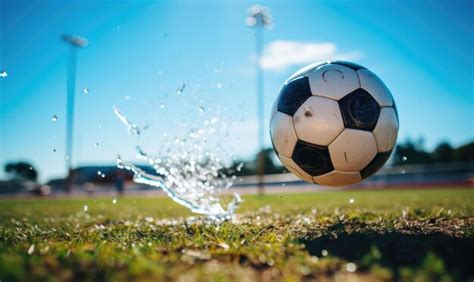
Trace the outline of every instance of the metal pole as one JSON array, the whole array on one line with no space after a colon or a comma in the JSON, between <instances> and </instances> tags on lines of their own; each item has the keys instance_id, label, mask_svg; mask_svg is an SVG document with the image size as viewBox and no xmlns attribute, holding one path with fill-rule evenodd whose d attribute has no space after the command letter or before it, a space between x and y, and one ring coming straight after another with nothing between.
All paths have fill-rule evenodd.
<instances>
[{"instance_id":1,"label":"metal pole","mask_svg":"<svg viewBox=\"0 0 474 282\"><path fill-rule=\"evenodd\" d=\"M258 130L258 136L259 152L257 156L258 190L258 194L263 196L264 190L264 181L265 165L264 142L264 98L263 93L264 89L263 80L263 72L260 63L261 56L262 52L263 38L263 25L257 25L255 31L256 29L256 75L257 97L257 104Z\"/></svg>"},{"instance_id":2,"label":"metal pole","mask_svg":"<svg viewBox=\"0 0 474 282\"><path fill-rule=\"evenodd\" d=\"M67 43L69 47L69 53L67 75L67 93L66 116L67 114L66 123L66 135L65 158L65 166L67 173L65 190L69 193L72 192L73 185L73 180L72 176L73 170L72 165L73 155L73 151L74 107L76 80L77 49L85 47L88 45L87 39L78 36L70 35L62 35L61 37L63 41Z\"/></svg>"},{"instance_id":3,"label":"metal pole","mask_svg":"<svg viewBox=\"0 0 474 282\"><path fill-rule=\"evenodd\" d=\"M253 5L248 10L248 16L245 21L247 26L255 28L256 48L256 59L255 63L256 69L257 105L258 131L258 140L259 150L257 157L257 167L258 187L257 185L258 194L261 195L264 193L264 184L265 162L264 135L264 99L263 92L264 88L263 79L263 71L260 64L261 54L262 56L263 34L263 28L272 26L272 17L268 8L257 5Z\"/></svg>"},{"instance_id":4,"label":"metal pole","mask_svg":"<svg viewBox=\"0 0 474 282\"><path fill-rule=\"evenodd\" d=\"M73 45L69 45L69 59L67 73L67 111L66 134L66 142L65 159L65 163L67 174L66 186L66 190L68 193L72 192L73 185L72 180L72 176L73 168L72 170L73 144L74 115L75 90L76 84L76 76L77 54L77 47Z\"/></svg>"}]
</instances>

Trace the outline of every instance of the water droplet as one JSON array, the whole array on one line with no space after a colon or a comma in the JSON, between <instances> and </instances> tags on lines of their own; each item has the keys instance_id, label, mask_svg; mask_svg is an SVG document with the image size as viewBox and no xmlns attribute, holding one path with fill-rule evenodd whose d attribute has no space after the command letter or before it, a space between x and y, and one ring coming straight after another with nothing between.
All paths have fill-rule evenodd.
<instances>
[{"instance_id":1,"label":"water droplet","mask_svg":"<svg viewBox=\"0 0 474 282\"><path fill-rule=\"evenodd\" d=\"M211 124L215 123L219 120L216 118L212 118L210 121Z\"/></svg>"},{"instance_id":2,"label":"water droplet","mask_svg":"<svg viewBox=\"0 0 474 282\"><path fill-rule=\"evenodd\" d=\"M224 242L220 242L222 243L218 243L218 246L224 249L224 250L228 250L230 248L228 244Z\"/></svg>"},{"instance_id":3,"label":"water droplet","mask_svg":"<svg viewBox=\"0 0 474 282\"><path fill-rule=\"evenodd\" d=\"M199 112L204 112L204 107L203 106L199 106L199 108L198 106Z\"/></svg>"},{"instance_id":4,"label":"water droplet","mask_svg":"<svg viewBox=\"0 0 474 282\"><path fill-rule=\"evenodd\" d=\"M97 172L98 175L101 175L102 173L99 169Z\"/></svg>"},{"instance_id":5,"label":"water droplet","mask_svg":"<svg viewBox=\"0 0 474 282\"><path fill-rule=\"evenodd\" d=\"M113 204L116 204L117 203L117 199L115 197L112 201Z\"/></svg>"},{"instance_id":6,"label":"water droplet","mask_svg":"<svg viewBox=\"0 0 474 282\"><path fill-rule=\"evenodd\" d=\"M54 147L52 151L55 153L57 151Z\"/></svg>"},{"instance_id":7,"label":"water droplet","mask_svg":"<svg viewBox=\"0 0 474 282\"><path fill-rule=\"evenodd\" d=\"M93 145L96 147L100 146L99 145L99 142L97 142Z\"/></svg>"},{"instance_id":8,"label":"water droplet","mask_svg":"<svg viewBox=\"0 0 474 282\"><path fill-rule=\"evenodd\" d=\"M105 174L101 174L101 178L105 178L107 176Z\"/></svg>"},{"instance_id":9,"label":"water droplet","mask_svg":"<svg viewBox=\"0 0 474 282\"><path fill-rule=\"evenodd\" d=\"M122 113L120 111L117 107L113 106L113 110L114 114L118 117L121 122L127 126L127 130L129 134L134 135L140 135L141 133L142 128L133 123Z\"/></svg>"},{"instance_id":10,"label":"water droplet","mask_svg":"<svg viewBox=\"0 0 474 282\"><path fill-rule=\"evenodd\" d=\"M400 173L402 174L406 174L406 170L402 169Z\"/></svg>"},{"instance_id":11,"label":"water droplet","mask_svg":"<svg viewBox=\"0 0 474 282\"><path fill-rule=\"evenodd\" d=\"M166 105L162 104L160 106L161 109L165 108L165 106Z\"/></svg>"},{"instance_id":12,"label":"water droplet","mask_svg":"<svg viewBox=\"0 0 474 282\"><path fill-rule=\"evenodd\" d=\"M119 30L120 30L120 26L116 26L116 29Z\"/></svg>"},{"instance_id":13,"label":"water droplet","mask_svg":"<svg viewBox=\"0 0 474 282\"><path fill-rule=\"evenodd\" d=\"M0 77L3 77L4 78L8 76L8 73L4 70L3 69L0 73Z\"/></svg>"},{"instance_id":14,"label":"water droplet","mask_svg":"<svg viewBox=\"0 0 474 282\"><path fill-rule=\"evenodd\" d=\"M237 165L236 169L237 171L241 171L244 165L244 163L241 163Z\"/></svg>"},{"instance_id":15,"label":"water droplet","mask_svg":"<svg viewBox=\"0 0 474 282\"><path fill-rule=\"evenodd\" d=\"M87 88L84 88L83 90L84 94L89 94L90 92L91 91Z\"/></svg>"},{"instance_id":16,"label":"water droplet","mask_svg":"<svg viewBox=\"0 0 474 282\"><path fill-rule=\"evenodd\" d=\"M125 96L125 100L128 100L126 101L130 100L130 96L126 95L128 96Z\"/></svg>"},{"instance_id":17,"label":"water droplet","mask_svg":"<svg viewBox=\"0 0 474 282\"><path fill-rule=\"evenodd\" d=\"M56 122L58 119L57 115L53 115L51 119L53 122Z\"/></svg>"},{"instance_id":18,"label":"water droplet","mask_svg":"<svg viewBox=\"0 0 474 282\"><path fill-rule=\"evenodd\" d=\"M180 95L178 94L182 94L186 86L185 82L184 84L183 82L181 86L177 88L176 93L176 94Z\"/></svg>"},{"instance_id":19,"label":"water droplet","mask_svg":"<svg viewBox=\"0 0 474 282\"><path fill-rule=\"evenodd\" d=\"M32 255L34 252L35 248L35 244L32 244L29 248L27 252L29 254L27 255Z\"/></svg>"},{"instance_id":20,"label":"water droplet","mask_svg":"<svg viewBox=\"0 0 474 282\"><path fill-rule=\"evenodd\" d=\"M85 205L84 204L83 209L86 213L88 211L88 207L89 206Z\"/></svg>"},{"instance_id":21,"label":"water droplet","mask_svg":"<svg viewBox=\"0 0 474 282\"><path fill-rule=\"evenodd\" d=\"M221 84L223 83L217 83L217 85L216 85L218 89L221 89L223 85Z\"/></svg>"},{"instance_id":22,"label":"water droplet","mask_svg":"<svg viewBox=\"0 0 474 282\"><path fill-rule=\"evenodd\" d=\"M101 123L100 125L99 123L98 128L102 128L103 127Z\"/></svg>"},{"instance_id":23,"label":"water droplet","mask_svg":"<svg viewBox=\"0 0 474 282\"><path fill-rule=\"evenodd\" d=\"M402 158L402 162L403 160L404 162L407 161L408 158L405 156L403 156Z\"/></svg>"},{"instance_id":24,"label":"water droplet","mask_svg":"<svg viewBox=\"0 0 474 282\"><path fill-rule=\"evenodd\" d=\"M352 204L356 201L352 198L350 198L349 201L350 204Z\"/></svg>"},{"instance_id":25,"label":"water droplet","mask_svg":"<svg viewBox=\"0 0 474 282\"><path fill-rule=\"evenodd\" d=\"M355 263L349 262L351 263L347 263L346 266L346 270L349 272L355 272L357 269L357 267Z\"/></svg>"},{"instance_id":26,"label":"water droplet","mask_svg":"<svg viewBox=\"0 0 474 282\"><path fill-rule=\"evenodd\" d=\"M328 256L328 251L325 249L324 248L321 252L321 255L325 257L326 256Z\"/></svg>"}]
</instances>

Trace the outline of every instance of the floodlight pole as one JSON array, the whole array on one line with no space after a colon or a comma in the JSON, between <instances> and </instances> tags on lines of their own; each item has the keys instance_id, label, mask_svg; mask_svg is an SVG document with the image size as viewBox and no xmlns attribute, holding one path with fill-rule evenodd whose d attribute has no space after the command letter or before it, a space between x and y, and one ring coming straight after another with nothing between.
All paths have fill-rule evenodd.
<instances>
[{"instance_id":1,"label":"floodlight pole","mask_svg":"<svg viewBox=\"0 0 474 282\"><path fill-rule=\"evenodd\" d=\"M256 67L256 75L257 97L257 105L258 127L258 143L260 152L257 156L258 189L258 194L263 196L264 190L265 156L264 153L264 100L263 94L264 92L263 77L263 71L261 67L260 62L262 52L263 34L263 25L259 25L255 27L256 31L256 59L255 63Z\"/></svg>"},{"instance_id":2,"label":"floodlight pole","mask_svg":"<svg viewBox=\"0 0 474 282\"><path fill-rule=\"evenodd\" d=\"M250 27L255 27L256 49L256 56L255 60L256 74L257 106L258 130L258 138L259 152L257 156L258 194L261 195L264 193L264 178L265 168L264 133L264 84L263 71L260 62L262 53L263 41L263 29L272 25L272 18L269 9L265 7L254 5L248 9L248 16L245 23Z\"/></svg>"},{"instance_id":3,"label":"floodlight pole","mask_svg":"<svg viewBox=\"0 0 474 282\"><path fill-rule=\"evenodd\" d=\"M74 114L75 91L76 83L77 55L77 48L87 47L88 43L86 39L77 36L67 35L63 35L61 39L69 45L69 49L67 75L67 95L66 112L67 116L66 123L66 134L65 157L65 166L67 174L65 187L66 192L71 193L73 188L72 177L73 167L72 169L73 145Z\"/></svg>"}]
</instances>

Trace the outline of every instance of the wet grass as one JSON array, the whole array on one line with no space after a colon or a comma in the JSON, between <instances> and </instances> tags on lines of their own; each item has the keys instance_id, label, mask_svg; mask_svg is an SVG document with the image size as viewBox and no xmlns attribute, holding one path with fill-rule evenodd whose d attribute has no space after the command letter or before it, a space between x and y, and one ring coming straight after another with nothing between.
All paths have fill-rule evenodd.
<instances>
[{"instance_id":1,"label":"wet grass","mask_svg":"<svg viewBox=\"0 0 474 282\"><path fill-rule=\"evenodd\" d=\"M246 196L235 220L218 225L204 222L198 218L189 218L191 213L165 198L121 198L113 205L112 198L0 200L0 281L108 281L207 280L225 281L312 280L316 279L378 281L382 280L425 281L472 281L474 274L472 263L474 259L474 190L449 188L442 190L410 190L325 192L258 196Z\"/></svg>"}]
</instances>

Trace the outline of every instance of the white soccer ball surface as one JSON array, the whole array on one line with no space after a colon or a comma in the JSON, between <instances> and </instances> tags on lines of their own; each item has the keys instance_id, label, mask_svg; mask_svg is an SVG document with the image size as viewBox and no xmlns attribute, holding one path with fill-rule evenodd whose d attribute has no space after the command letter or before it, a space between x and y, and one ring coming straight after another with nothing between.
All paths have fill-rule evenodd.
<instances>
[{"instance_id":1,"label":"white soccer ball surface","mask_svg":"<svg viewBox=\"0 0 474 282\"><path fill-rule=\"evenodd\" d=\"M353 63L340 61L317 63L304 67L291 76L285 83L273 107L270 125L271 140L279 159L288 170L307 182L330 186L342 186L356 183L376 173L389 158L396 143L399 125L397 110L391 93L381 79L365 67Z\"/></svg>"}]
</instances>

